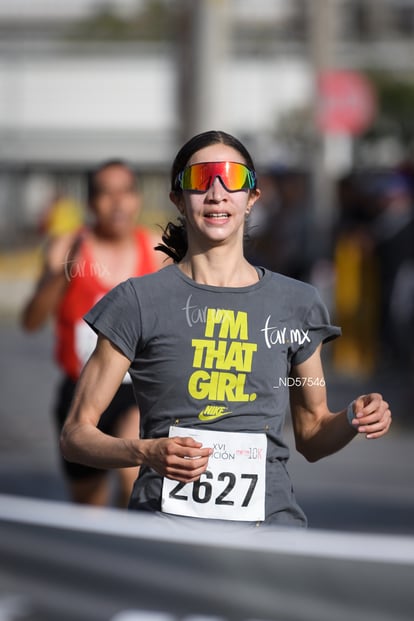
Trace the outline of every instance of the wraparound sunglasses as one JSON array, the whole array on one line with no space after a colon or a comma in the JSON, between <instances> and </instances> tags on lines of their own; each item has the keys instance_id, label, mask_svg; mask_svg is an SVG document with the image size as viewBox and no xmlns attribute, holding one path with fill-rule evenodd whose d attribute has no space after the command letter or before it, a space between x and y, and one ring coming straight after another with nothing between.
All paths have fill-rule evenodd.
<instances>
[{"instance_id":1,"label":"wraparound sunglasses","mask_svg":"<svg viewBox=\"0 0 414 621\"><path fill-rule=\"evenodd\" d=\"M243 163L224 161L218 162L204 162L191 165L183 169L178 175L176 179L176 186L184 190L199 192L206 192L213 183L218 176L220 180L227 191L232 192L253 189L256 187L256 176L255 171L250 169Z\"/></svg>"}]
</instances>

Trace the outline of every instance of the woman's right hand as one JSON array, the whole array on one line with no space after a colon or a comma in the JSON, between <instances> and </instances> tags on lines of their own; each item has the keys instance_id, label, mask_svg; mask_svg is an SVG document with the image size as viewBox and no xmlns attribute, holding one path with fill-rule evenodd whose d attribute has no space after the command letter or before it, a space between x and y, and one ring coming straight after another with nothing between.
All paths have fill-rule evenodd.
<instances>
[{"instance_id":1,"label":"woman's right hand","mask_svg":"<svg viewBox=\"0 0 414 621\"><path fill-rule=\"evenodd\" d=\"M168 438L142 440L143 452L143 463L154 469L159 474L170 479L185 483L197 481L207 468L209 458L213 451L212 448L205 447L199 442L190 437L172 437Z\"/></svg>"}]
</instances>

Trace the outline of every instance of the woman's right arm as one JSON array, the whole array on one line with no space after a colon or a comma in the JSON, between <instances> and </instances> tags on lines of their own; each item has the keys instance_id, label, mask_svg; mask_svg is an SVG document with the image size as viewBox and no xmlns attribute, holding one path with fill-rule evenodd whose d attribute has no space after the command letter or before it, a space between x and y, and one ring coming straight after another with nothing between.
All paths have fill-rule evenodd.
<instances>
[{"instance_id":1,"label":"woman's right arm","mask_svg":"<svg viewBox=\"0 0 414 621\"><path fill-rule=\"evenodd\" d=\"M97 347L84 368L77 387L71 408L61 434L61 450L67 460L98 468L104 469L148 465L161 475L185 483L197 480L206 469L212 449L204 448L191 437L185 438L134 439L113 437L102 432L97 428L100 417L112 400L130 366L130 361L111 341L100 335L98 339Z\"/></svg>"},{"instance_id":2,"label":"woman's right arm","mask_svg":"<svg viewBox=\"0 0 414 621\"><path fill-rule=\"evenodd\" d=\"M74 260L80 245L80 236L75 237L73 233L52 239L49 243L46 252L44 269L38 281L34 292L24 308L21 317L21 324L23 328L28 331L34 331L42 327L50 315L54 313L69 283L69 276L67 268L68 261Z\"/></svg>"}]
</instances>

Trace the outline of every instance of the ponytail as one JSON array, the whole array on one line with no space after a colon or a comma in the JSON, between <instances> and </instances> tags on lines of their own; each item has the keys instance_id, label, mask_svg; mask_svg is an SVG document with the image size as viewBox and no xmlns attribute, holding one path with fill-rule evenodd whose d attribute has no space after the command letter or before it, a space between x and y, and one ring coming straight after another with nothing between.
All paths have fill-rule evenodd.
<instances>
[{"instance_id":1,"label":"ponytail","mask_svg":"<svg viewBox=\"0 0 414 621\"><path fill-rule=\"evenodd\" d=\"M172 222L167 223L161 238L163 243L158 244L154 249L165 253L176 263L180 262L186 254L188 247L187 232L184 218L180 217L179 219L179 225Z\"/></svg>"}]
</instances>

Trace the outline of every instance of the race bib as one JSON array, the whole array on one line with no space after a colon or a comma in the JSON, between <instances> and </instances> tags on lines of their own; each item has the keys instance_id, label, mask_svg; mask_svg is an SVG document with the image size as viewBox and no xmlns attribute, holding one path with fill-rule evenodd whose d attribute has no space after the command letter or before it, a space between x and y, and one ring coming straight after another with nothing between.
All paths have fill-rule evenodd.
<instances>
[{"instance_id":1,"label":"race bib","mask_svg":"<svg viewBox=\"0 0 414 621\"><path fill-rule=\"evenodd\" d=\"M162 494L162 512L185 516L214 519L244 521L263 521L265 517L265 487L267 440L265 434L223 432L201 429L189 429L171 426L168 437L178 436L190 437L213 449L206 472L202 474L197 482L186 484L164 478Z\"/></svg>"}]
</instances>

